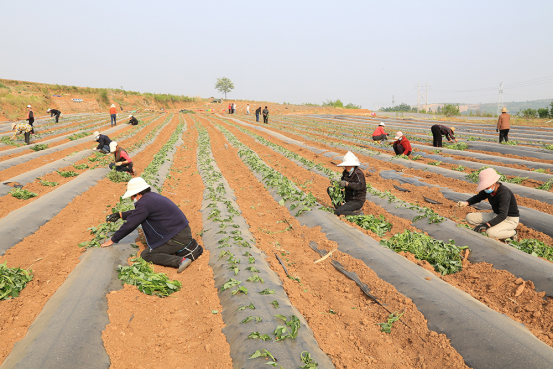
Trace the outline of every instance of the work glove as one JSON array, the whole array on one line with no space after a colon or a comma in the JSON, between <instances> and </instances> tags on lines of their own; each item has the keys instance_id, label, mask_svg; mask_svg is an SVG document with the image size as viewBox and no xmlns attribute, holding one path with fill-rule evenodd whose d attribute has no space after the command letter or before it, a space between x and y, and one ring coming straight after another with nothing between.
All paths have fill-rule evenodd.
<instances>
[{"instance_id":1,"label":"work glove","mask_svg":"<svg viewBox=\"0 0 554 370\"><path fill-rule=\"evenodd\" d=\"M117 162L116 161L115 166L120 166L124 163L122 162Z\"/></svg>"},{"instance_id":2,"label":"work glove","mask_svg":"<svg viewBox=\"0 0 554 370\"><path fill-rule=\"evenodd\" d=\"M499 129L497 127L496 132L499 132Z\"/></svg>"},{"instance_id":3,"label":"work glove","mask_svg":"<svg viewBox=\"0 0 554 370\"><path fill-rule=\"evenodd\" d=\"M115 222L119 220L120 218L120 217L119 213L114 213L112 214L107 216L106 218L106 222Z\"/></svg>"},{"instance_id":4,"label":"work glove","mask_svg":"<svg viewBox=\"0 0 554 370\"><path fill-rule=\"evenodd\" d=\"M480 233L485 231L490 227L485 223L483 223L478 225L472 230L478 233Z\"/></svg>"},{"instance_id":5,"label":"work glove","mask_svg":"<svg viewBox=\"0 0 554 370\"><path fill-rule=\"evenodd\" d=\"M457 206L461 208L466 206L468 205L467 201L458 201L457 204Z\"/></svg>"},{"instance_id":6,"label":"work glove","mask_svg":"<svg viewBox=\"0 0 554 370\"><path fill-rule=\"evenodd\" d=\"M340 187L345 188L347 184L347 183L348 182L343 180L339 182Z\"/></svg>"}]
</instances>

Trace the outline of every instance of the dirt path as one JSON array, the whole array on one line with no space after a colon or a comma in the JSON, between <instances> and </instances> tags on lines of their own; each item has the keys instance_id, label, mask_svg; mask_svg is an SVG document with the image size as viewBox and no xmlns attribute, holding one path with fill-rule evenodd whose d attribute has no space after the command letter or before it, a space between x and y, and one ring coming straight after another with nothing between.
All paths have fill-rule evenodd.
<instances>
[{"instance_id":1,"label":"dirt path","mask_svg":"<svg viewBox=\"0 0 554 370\"><path fill-rule=\"evenodd\" d=\"M136 287L128 285L122 290L112 292L108 296L108 312L110 321L102 335L105 347L111 361L111 368L233 368L229 352L229 346L222 332L224 325L221 315L222 308L214 286L213 271L208 264L209 251L205 250L202 256L181 274L177 274L175 269L158 266L154 267L155 271L167 273L169 278L179 280L183 285L181 290L167 298L161 298L140 293ZM186 215L196 239L201 245L202 215L197 211L201 208L203 184L196 167L196 141L198 134L191 119L187 117L188 130L183 135L184 145L177 150L169 179L165 182L162 194L178 204ZM144 250L144 244L139 241L140 251ZM212 310L217 310L219 314L212 314ZM145 347L153 350L144 351Z\"/></svg>"},{"instance_id":2,"label":"dirt path","mask_svg":"<svg viewBox=\"0 0 554 370\"><path fill-rule=\"evenodd\" d=\"M466 368L462 358L450 345L447 337L428 330L425 319L410 300L396 291L394 287L378 278L375 273L360 261L338 251L333 256L348 269L356 272L364 283L368 284L377 298L386 303L391 310L402 310L406 308L405 320L413 329L408 329L402 325L395 325L391 335L380 332L377 323L385 322L388 313L369 300L354 283L335 270L328 261L316 265L312 262L320 257L308 247L309 241L316 241L320 247L329 250L336 248L336 243L329 241L318 227L310 229L299 224L289 213L285 207L278 205L264 187L238 158L236 149L230 146L226 150L223 144L227 142L223 135L204 119L199 119L208 130L212 144L212 151L220 169L234 191L243 216L250 226L258 247L270 256L267 260L273 270L279 274L291 302L306 318L320 346L332 359L336 368L424 368L429 367L452 368ZM287 265L290 274L300 279L300 283L287 278L282 268L273 256L275 252L280 253ZM292 225L293 230L282 232L286 228L285 219ZM418 336L422 336L428 343L423 342Z\"/></svg>"}]
</instances>

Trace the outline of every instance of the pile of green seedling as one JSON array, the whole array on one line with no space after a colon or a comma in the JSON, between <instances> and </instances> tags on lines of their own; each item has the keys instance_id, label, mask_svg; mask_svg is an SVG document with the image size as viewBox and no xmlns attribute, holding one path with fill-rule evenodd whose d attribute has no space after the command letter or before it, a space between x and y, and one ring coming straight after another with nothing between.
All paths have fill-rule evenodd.
<instances>
[{"instance_id":1,"label":"pile of green seedling","mask_svg":"<svg viewBox=\"0 0 554 370\"><path fill-rule=\"evenodd\" d=\"M75 134L68 136L68 139L72 141L86 137L91 135L91 134L86 132L82 132L82 133Z\"/></svg>"},{"instance_id":2,"label":"pile of green seedling","mask_svg":"<svg viewBox=\"0 0 554 370\"><path fill-rule=\"evenodd\" d=\"M463 150L461 151L468 149L469 145L463 142L459 142L461 143L447 144L445 144L445 147L449 149L458 150Z\"/></svg>"},{"instance_id":3,"label":"pile of green seedling","mask_svg":"<svg viewBox=\"0 0 554 370\"><path fill-rule=\"evenodd\" d=\"M48 144L37 144L29 148L34 151L39 151L44 150L48 148Z\"/></svg>"},{"instance_id":4,"label":"pile of green seedling","mask_svg":"<svg viewBox=\"0 0 554 370\"><path fill-rule=\"evenodd\" d=\"M394 312L389 315L386 323L381 323L375 324L380 326L381 328L381 332L384 332L390 334L394 323L395 322L397 321L403 316L404 312L398 313L399 312Z\"/></svg>"},{"instance_id":5,"label":"pile of green seedling","mask_svg":"<svg viewBox=\"0 0 554 370\"><path fill-rule=\"evenodd\" d=\"M18 297L20 292L26 287L27 283L31 281L33 277L33 274L32 270L27 270L19 268L8 268L7 265L7 261L0 265L0 300L5 300L14 298Z\"/></svg>"},{"instance_id":6,"label":"pile of green seedling","mask_svg":"<svg viewBox=\"0 0 554 370\"><path fill-rule=\"evenodd\" d=\"M56 182L52 182L38 178L37 178L42 186L54 187L58 185L60 183Z\"/></svg>"},{"instance_id":7,"label":"pile of green seedling","mask_svg":"<svg viewBox=\"0 0 554 370\"><path fill-rule=\"evenodd\" d=\"M24 144L20 143L15 142L17 141L12 140L11 141L9 136L5 136L1 138L1 142L5 144L6 145L18 147L20 147Z\"/></svg>"},{"instance_id":8,"label":"pile of green seedling","mask_svg":"<svg viewBox=\"0 0 554 370\"><path fill-rule=\"evenodd\" d=\"M442 163L442 161L434 161L432 162L427 163L430 165L436 166L440 166Z\"/></svg>"},{"instance_id":9,"label":"pile of green seedling","mask_svg":"<svg viewBox=\"0 0 554 370\"><path fill-rule=\"evenodd\" d=\"M532 255L536 257L541 257L551 262L553 261L553 247L547 245L543 242L539 240L535 239L521 239L523 240L515 241L512 240L508 243L515 248Z\"/></svg>"},{"instance_id":10,"label":"pile of green seedling","mask_svg":"<svg viewBox=\"0 0 554 370\"><path fill-rule=\"evenodd\" d=\"M98 225L98 226L89 228L90 234L93 235L93 239L89 241L83 242L78 244L79 247L91 248L92 247L99 247L107 240L109 236L117 231L124 222L124 220L120 219L116 222L105 222ZM130 199L122 199L120 196L119 202L111 209L111 213L124 212L129 210L134 209L134 205Z\"/></svg>"},{"instance_id":11,"label":"pile of green seedling","mask_svg":"<svg viewBox=\"0 0 554 370\"><path fill-rule=\"evenodd\" d=\"M266 188L274 188L278 194L282 197L281 204L291 200L290 210L298 209L296 216L298 216L304 212L309 211L316 203L316 199L311 193L307 194L296 188L293 182L274 169L270 167L261 160L256 153L243 144L229 131L220 125L215 125L224 135L232 145L239 149L238 154L242 161L255 173L259 173L263 175L263 181Z\"/></svg>"},{"instance_id":12,"label":"pile of green seedling","mask_svg":"<svg viewBox=\"0 0 554 370\"><path fill-rule=\"evenodd\" d=\"M385 220L383 214L378 217L372 215L348 215L350 216L345 216L347 220L356 224L365 230L369 230L375 233L380 237L384 236L384 234L392 229L392 224Z\"/></svg>"},{"instance_id":13,"label":"pile of green seedling","mask_svg":"<svg viewBox=\"0 0 554 370\"><path fill-rule=\"evenodd\" d=\"M503 174L495 170L497 174L501 176L499 180L501 182L520 184L524 181L528 179L528 177L515 177L511 179L509 179ZM466 176L467 179L474 183L477 183L479 179L479 173L484 170L490 167L488 166L483 166L478 170L474 171L467 175Z\"/></svg>"},{"instance_id":14,"label":"pile of green seedling","mask_svg":"<svg viewBox=\"0 0 554 370\"><path fill-rule=\"evenodd\" d=\"M73 171L57 171L57 173L61 176L66 178L70 177L74 177L79 175L80 174Z\"/></svg>"},{"instance_id":15,"label":"pile of green seedling","mask_svg":"<svg viewBox=\"0 0 554 370\"><path fill-rule=\"evenodd\" d=\"M549 150L553 150L553 144L545 144L544 147L545 149Z\"/></svg>"},{"instance_id":16,"label":"pile of green seedling","mask_svg":"<svg viewBox=\"0 0 554 370\"><path fill-rule=\"evenodd\" d=\"M331 180L332 184L329 188L329 194L332 200L333 204L338 206L342 205L345 201L345 193L344 189L340 187L339 182L340 181L335 181Z\"/></svg>"},{"instance_id":17,"label":"pile of green seedling","mask_svg":"<svg viewBox=\"0 0 554 370\"><path fill-rule=\"evenodd\" d=\"M128 182L132 179L132 175L129 173L125 171L117 171L114 167L106 176L109 180L115 183Z\"/></svg>"},{"instance_id":18,"label":"pile of green seedling","mask_svg":"<svg viewBox=\"0 0 554 370\"><path fill-rule=\"evenodd\" d=\"M547 170L546 170L542 168L540 168L532 170L533 172L542 173L547 173Z\"/></svg>"},{"instance_id":19,"label":"pile of green seedling","mask_svg":"<svg viewBox=\"0 0 554 370\"><path fill-rule=\"evenodd\" d=\"M89 168L89 166L85 163L77 165L74 164L73 167L78 170L81 170Z\"/></svg>"},{"instance_id":20,"label":"pile of green seedling","mask_svg":"<svg viewBox=\"0 0 554 370\"><path fill-rule=\"evenodd\" d=\"M133 257L130 262L136 262L129 266L123 266L119 265L117 269L118 273L118 278L125 284L130 284L136 286L139 291L148 295L155 295L162 298L180 290L182 285L178 280L171 281L165 273L155 273L152 268L152 265L139 257Z\"/></svg>"},{"instance_id":21,"label":"pile of green seedling","mask_svg":"<svg viewBox=\"0 0 554 370\"><path fill-rule=\"evenodd\" d=\"M420 154L414 156L413 155L412 160L416 161L421 159L422 157L422 155L418 155Z\"/></svg>"},{"instance_id":22,"label":"pile of green seedling","mask_svg":"<svg viewBox=\"0 0 554 370\"><path fill-rule=\"evenodd\" d=\"M443 275L451 274L460 271L462 267L461 258L461 252L468 247L460 247L455 245L452 239L447 243L434 239L421 233L417 233L406 230L404 233L395 235L388 240L381 240L381 244L397 252L411 252L418 260L426 260L433 266L435 270Z\"/></svg>"},{"instance_id":23,"label":"pile of green seedling","mask_svg":"<svg viewBox=\"0 0 554 370\"><path fill-rule=\"evenodd\" d=\"M454 168L452 169L456 171L462 172L467 168L461 165L460 165Z\"/></svg>"},{"instance_id":24,"label":"pile of green seedling","mask_svg":"<svg viewBox=\"0 0 554 370\"><path fill-rule=\"evenodd\" d=\"M14 188L10 190L10 194L14 197L18 199L25 200L29 199L33 197L37 197L39 195L26 189L18 188Z\"/></svg>"},{"instance_id":25,"label":"pile of green seedling","mask_svg":"<svg viewBox=\"0 0 554 370\"><path fill-rule=\"evenodd\" d=\"M553 185L553 180L551 177L548 181L537 187L537 189L548 191L552 189Z\"/></svg>"}]
</instances>

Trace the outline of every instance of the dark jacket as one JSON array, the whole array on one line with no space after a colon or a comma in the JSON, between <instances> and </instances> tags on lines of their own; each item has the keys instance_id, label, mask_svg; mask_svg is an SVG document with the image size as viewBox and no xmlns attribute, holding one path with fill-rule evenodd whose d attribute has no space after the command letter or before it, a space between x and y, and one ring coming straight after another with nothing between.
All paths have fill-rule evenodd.
<instances>
[{"instance_id":1,"label":"dark jacket","mask_svg":"<svg viewBox=\"0 0 554 370\"><path fill-rule=\"evenodd\" d=\"M469 205L479 203L487 198L493 210L497 215L494 219L488 222L492 227L500 223L506 219L506 217L519 217L519 211L515 197L511 190L499 182L499 186L495 193L487 194L484 190L467 200Z\"/></svg>"},{"instance_id":2,"label":"dark jacket","mask_svg":"<svg viewBox=\"0 0 554 370\"><path fill-rule=\"evenodd\" d=\"M129 123L132 125L138 125L138 121L135 117L131 117Z\"/></svg>"},{"instance_id":3,"label":"dark jacket","mask_svg":"<svg viewBox=\"0 0 554 370\"><path fill-rule=\"evenodd\" d=\"M261 115L262 109L261 111L261 107L260 107L256 109L255 114L259 115L260 113Z\"/></svg>"},{"instance_id":4,"label":"dark jacket","mask_svg":"<svg viewBox=\"0 0 554 370\"><path fill-rule=\"evenodd\" d=\"M498 120L497 129L499 130L510 129L510 115L507 113L503 113L499 116Z\"/></svg>"},{"instance_id":5,"label":"dark jacket","mask_svg":"<svg viewBox=\"0 0 554 370\"><path fill-rule=\"evenodd\" d=\"M135 209L130 211L122 212L122 218L126 221L112 237L111 240L116 244L140 225L142 226L148 245L152 250L166 243L179 232L188 226L189 222L183 212L169 199L156 193L148 192L142 196L140 200L135 205Z\"/></svg>"},{"instance_id":6,"label":"dark jacket","mask_svg":"<svg viewBox=\"0 0 554 370\"><path fill-rule=\"evenodd\" d=\"M61 113L61 111L55 109L51 109L50 111L51 115L51 117L56 115L60 115Z\"/></svg>"},{"instance_id":7,"label":"dark jacket","mask_svg":"<svg viewBox=\"0 0 554 370\"><path fill-rule=\"evenodd\" d=\"M262 112L264 116L268 115L269 113L269 111L266 107Z\"/></svg>"},{"instance_id":8,"label":"dark jacket","mask_svg":"<svg viewBox=\"0 0 554 370\"><path fill-rule=\"evenodd\" d=\"M446 126L442 125L438 125L441 135L444 135L447 140L454 140L455 138L454 134L450 128Z\"/></svg>"},{"instance_id":9,"label":"dark jacket","mask_svg":"<svg viewBox=\"0 0 554 370\"><path fill-rule=\"evenodd\" d=\"M366 185L365 176L362 170L358 167L356 167L351 176L346 170L343 171L341 179L349 183L345 189L345 201L365 202L366 198L367 189Z\"/></svg>"},{"instance_id":10,"label":"dark jacket","mask_svg":"<svg viewBox=\"0 0 554 370\"><path fill-rule=\"evenodd\" d=\"M100 134L99 137L100 138L95 141L99 142L99 145L97 147L98 150L102 150L105 145L107 145L109 146L112 140L107 136L106 135Z\"/></svg>"}]
</instances>

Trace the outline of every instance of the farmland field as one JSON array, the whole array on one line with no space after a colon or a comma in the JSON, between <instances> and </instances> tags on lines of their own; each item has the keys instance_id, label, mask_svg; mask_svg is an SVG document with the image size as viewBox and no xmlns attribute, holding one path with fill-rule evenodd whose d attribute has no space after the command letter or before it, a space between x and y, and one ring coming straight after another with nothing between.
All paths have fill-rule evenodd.
<instances>
[{"instance_id":1,"label":"farmland field","mask_svg":"<svg viewBox=\"0 0 554 370\"><path fill-rule=\"evenodd\" d=\"M45 144L31 151L20 138L10 142L8 124L0 124L0 174L0 261L24 282L10 295L0 280L0 359L4 367L219 368L331 368L551 368L553 339L552 254L552 127L513 126L510 137L516 145L498 145L494 124L455 122L459 147L433 148L429 121L340 114L336 111L315 111L307 107L266 103L271 113L268 125L257 121L253 115L244 114L246 102L240 102L236 114L228 114L226 102L184 113L178 111L138 113L139 126L120 124L111 128L107 113L76 114L57 123L41 120L30 145ZM115 210L133 209L132 203L119 198L126 192L127 181L119 182L107 168L113 157L92 152L94 131L105 132L131 155L136 176L143 176L155 190L178 205L189 220L193 236L204 248L204 254L180 275L175 268L152 265L153 272L167 274L168 297L124 283L117 275L148 247L141 229L112 247L98 248L113 232L105 218ZM458 208L455 203L475 194L476 178L483 167L493 167L515 195L521 212L517 241L500 241L474 232L464 220L473 207ZM332 204L326 189L342 177L339 164L348 150L359 158L369 191L360 216L337 217L329 211ZM391 145L372 141L371 133L382 120L389 135L401 130L412 142L413 152L409 158L395 157ZM489 213L489 203L481 203L478 209Z\"/></svg>"}]
</instances>

